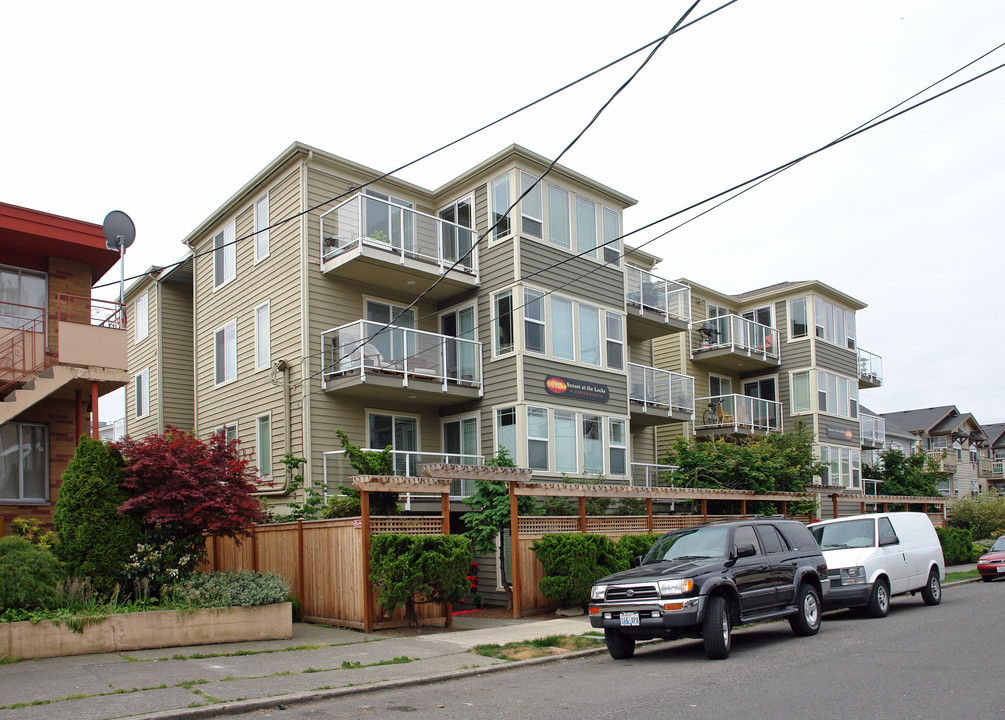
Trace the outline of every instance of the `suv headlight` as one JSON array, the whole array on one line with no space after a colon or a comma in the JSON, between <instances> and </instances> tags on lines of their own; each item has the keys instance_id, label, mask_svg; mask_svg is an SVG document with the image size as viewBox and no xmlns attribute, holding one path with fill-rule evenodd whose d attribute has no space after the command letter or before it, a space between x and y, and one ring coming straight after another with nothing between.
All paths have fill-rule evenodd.
<instances>
[{"instance_id":1,"label":"suv headlight","mask_svg":"<svg viewBox=\"0 0 1005 720\"><path fill-rule=\"evenodd\" d=\"M658 587L660 594L664 596L675 595L682 595L691 592L693 588L693 581L690 579L675 579L671 580L662 580L658 581Z\"/></svg>"},{"instance_id":2,"label":"suv headlight","mask_svg":"<svg viewBox=\"0 0 1005 720\"><path fill-rule=\"evenodd\" d=\"M603 585L593 585L591 592L591 600L604 600L607 588L607 586Z\"/></svg>"},{"instance_id":3,"label":"suv headlight","mask_svg":"<svg viewBox=\"0 0 1005 720\"><path fill-rule=\"evenodd\" d=\"M849 585L864 584L866 581L866 574L864 566L856 566L854 567L844 568L840 569L842 585Z\"/></svg>"}]
</instances>

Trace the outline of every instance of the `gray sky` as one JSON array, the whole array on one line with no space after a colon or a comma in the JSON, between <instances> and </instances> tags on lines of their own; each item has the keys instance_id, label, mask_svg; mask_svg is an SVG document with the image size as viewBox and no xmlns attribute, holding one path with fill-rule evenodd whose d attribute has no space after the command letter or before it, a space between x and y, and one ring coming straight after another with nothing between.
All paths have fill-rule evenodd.
<instances>
[{"instance_id":1,"label":"gray sky","mask_svg":"<svg viewBox=\"0 0 1005 720\"><path fill-rule=\"evenodd\" d=\"M0 65L6 69L0 136L0 200L99 223L112 208L127 211L137 226L137 239L126 260L126 276L182 257L181 238L295 139L384 171L397 167L658 37L671 27L690 2L552 2L212 3L203 3L16 3L4 7ZM884 358L884 388L862 392L861 402L878 413L952 403L986 423L1005 421L1005 395L1000 372L1005 333L997 301L1002 295L1005 215L1005 69L807 161L644 249L664 258L658 272L735 294L785 280L819 279L869 304L858 316L858 343ZM1005 3L998 0L742 0L672 38L561 162L640 201L625 214L625 230L632 230L826 144L1005 41ZM554 158L643 59L641 54L567 93L400 174L431 189L513 142ZM951 85L1005 62L1005 48L960 74ZM637 246L672 226L668 224L631 236ZM694 17L723 1L701 0ZM122 413L109 403L105 420ZM118 265L104 279L118 279Z\"/></svg>"}]
</instances>

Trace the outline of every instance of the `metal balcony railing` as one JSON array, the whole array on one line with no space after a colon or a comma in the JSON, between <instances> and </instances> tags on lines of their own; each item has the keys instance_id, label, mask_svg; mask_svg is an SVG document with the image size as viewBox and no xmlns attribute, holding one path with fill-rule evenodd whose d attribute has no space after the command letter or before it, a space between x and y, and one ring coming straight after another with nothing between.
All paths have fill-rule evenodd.
<instances>
[{"instance_id":1,"label":"metal balcony railing","mask_svg":"<svg viewBox=\"0 0 1005 720\"><path fill-rule=\"evenodd\" d=\"M323 263L350 250L364 246L394 255L401 264L410 259L434 265L442 275L456 263L455 270L472 275L477 279L478 268L475 230L392 202L363 194L358 194L321 215L321 257Z\"/></svg>"},{"instance_id":2,"label":"metal balcony railing","mask_svg":"<svg viewBox=\"0 0 1005 720\"><path fill-rule=\"evenodd\" d=\"M625 269L626 302L629 306L638 308L640 313L646 310L664 315L665 322L673 319L689 323L691 316L691 304L690 287L658 276L638 268L626 264Z\"/></svg>"},{"instance_id":3,"label":"metal balcony railing","mask_svg":"<svg viewBox=\"0 0 1005 720\"><path fill-rule=\"evenodd\" d=\"M59 293L57 297L57 318L61 321L117 329L126 329L126 314L124 305L116 301L108 301L90 297Z\"/></svg>"},{"instance_id":4,"label":"metal balcony railing","mask_svg":"<svg viewBox=\"0 0 1005 720\"><path fill-rule=\"evenodd\" d=\"M358 370L362 376L374 373L393 373L403 375L406 387L409 378L440 381L445 391L450 383L482 389L482 351L480 342L369 321L360 320L322 333L323 363L322 388L332 376Z\"/></svg>"},{"instance_id":5,"label":"metal balcony railing","mask_svg":"<svg viewBox=\"0 0 1005 720\"><path fill-rule=\"evenodd\" d=\"M694 378L688 376L634 363L628 363L629 377L629 397L631 401L641 404L647 408L651 407L694 413Z\"/></svg>"},{"instance_id":6,"label":"metal balcony railing","mask_svg":"<svg viewBox=\"0 0 1005 720\"><path fill-rule=\"evenodd\" d=\"M734 352L743 352L749 355L760 355L766 360L779 360L779 334L775 328L735 315L730 314L707 319L697 327L700 338L700 348L704 350L727 348Z\"/></svg>"},{"instance_id":7,"label":"metal balcony railing","mask_svg":"<svg viewBox=\"0 0 1005 720\"><path fill-rule=\"evenodd\" d=\"M858 357L858 377L871 383L881 384L883 376L882 369L882 360L881 356L876 355L865 350L860 347L857 351Z\"/></svg>"},{"instance_id":8,"label":"metal balcony railing","mask_svg":"<svg viewBox=\"0 0 1005 720\"><path fill-rule=\"evenodd\" d=\"M885 419L880 417L860 413L860 432L862 444L884 445L885 441Z\"/></svg>"},{"instance_id":9,"label":"metal balcony railing","mask_svg":"<svg viewBox=\"0 0 1005 720\"><path fill-rule=\"evenodd\" d=\"M0 301L0 394L30 376L45 369L46 363L45 353L47 345L47 316L45 308Z\"/></svg>"},{"instance_id":10,"label":"metal balcony railing","mask_svg":"<svg viewBox=\"0 0 1005 720\"><path fill-rule=\"evenodd\" d=\"M391 450L395 474L402 476L420 476L424 465L433 464L484 465L484 456L469 454L435 453L416 451L401 451ZM327 494L336 494L339 488L351 487L350 477L360 474L351 467L342 450L323 452L323 461L325 485ZM454 479L451 485L450 497L459 499L469 497L475 492L474 481L466 479ZM364 449L365 452L382 452L382 449Z\"/></svg>"},{"instance_id":11,"label":"metal balcony railing","mask_svg":"<svg viewBox=\"0 0 1005 720\"><path fill-rule=\"evenodd\" d=\"M728 394L697 399L697 407L701 412L701 417L696 416L695 429L726 429L735 432L744 431L781 431L782 406L780 402L766 400L738 394Z\"/></svg>"}]
</instances>

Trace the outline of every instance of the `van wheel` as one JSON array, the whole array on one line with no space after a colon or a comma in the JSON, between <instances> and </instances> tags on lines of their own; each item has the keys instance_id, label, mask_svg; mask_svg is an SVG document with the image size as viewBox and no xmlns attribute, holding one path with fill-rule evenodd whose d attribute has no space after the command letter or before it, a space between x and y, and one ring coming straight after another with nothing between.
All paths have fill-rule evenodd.
<instances>
[{"instance_id":1,"label":"van wheel","mask_svg":"<svg viewBox=\"0 0 1005 720\"><path fill-rule=\"evenodd\" d=\"M797 607L799 611L794 615L789 617L789 623L794 633L798 636L811 636L817 634L820 628L821 620L821 612L819 596L815 588L807 583L800 585Z\"/></svg>"},{"instance_id":2,"label":"van wheel","mask_svg":"<svg viewBox=\"0 0 1005 720\"><path fill-rule=\"evenodd\" d=\"M888 613L890 605L890 600L889 587L885 579L881 578L875 582L873 590L866 607L867 611L872 617L879 618L885 617Z\"/></svg>"},{"instance_id":3,"label":"van wheel","mask_svg":"<svg viewBox=\"0 0 1005 720\"><path fill-rule=\"evenodd\" d=\"M939 577L938 569L933 569L930 573L928 580L925 586L922 590L922 597L925 604L931 606L938 605L941 600L941 583Z\"/></svg>"},{"instance_id":4,"label":"van wheel","mask_svg":"<svg viewBox=\"0 0 1005 720\"><path fill-rule=\"evenodd\" d=\"M708 598L708 606L702 629L703 633L703 643L706 654L709 659L724 659L728 657L731 645L731 620L728 604L724 596L715 595Z\"/></svg>"},{"instance_id":5,"label":"van wheel","mask_svg":"<svg viewBox=\"0 0 1005 720\"><path fill-rule=\"evenodd\" d=\"M605 630L605 640L610 656L614 659L628 659L633 656L635 649L635 638L616 629L609 628Z\"/></svg>"}]
</instances>

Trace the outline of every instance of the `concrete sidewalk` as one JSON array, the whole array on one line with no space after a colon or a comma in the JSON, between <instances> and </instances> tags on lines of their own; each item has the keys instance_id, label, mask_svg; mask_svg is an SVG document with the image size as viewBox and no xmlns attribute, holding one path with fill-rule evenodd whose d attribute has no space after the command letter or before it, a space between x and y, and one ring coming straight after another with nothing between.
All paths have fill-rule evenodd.
<instances>
[{"instance_id":1,"label":"concrete sidewalk","mask_svg":"<svg viewBox=\"0 0 1005 720\"><path fill-rule=\"evenodd\" d=\"M557 635L578 635L592 631L587 617L554 620L481 618L474 613L454 616L454 632L430 629L423 634L404 634L394 631L366 634L357 631L296 623L293 639L173 648L22 661L0 666L0 720L102 720L116 718L202 718L219 716L225 708L249 711L372 689L384 685L434 681L462 675L486 672L511 663L469 652L475 645L505 643ZM598 650L606 647L598 637Z\"/></svg>"}]
</instances>

